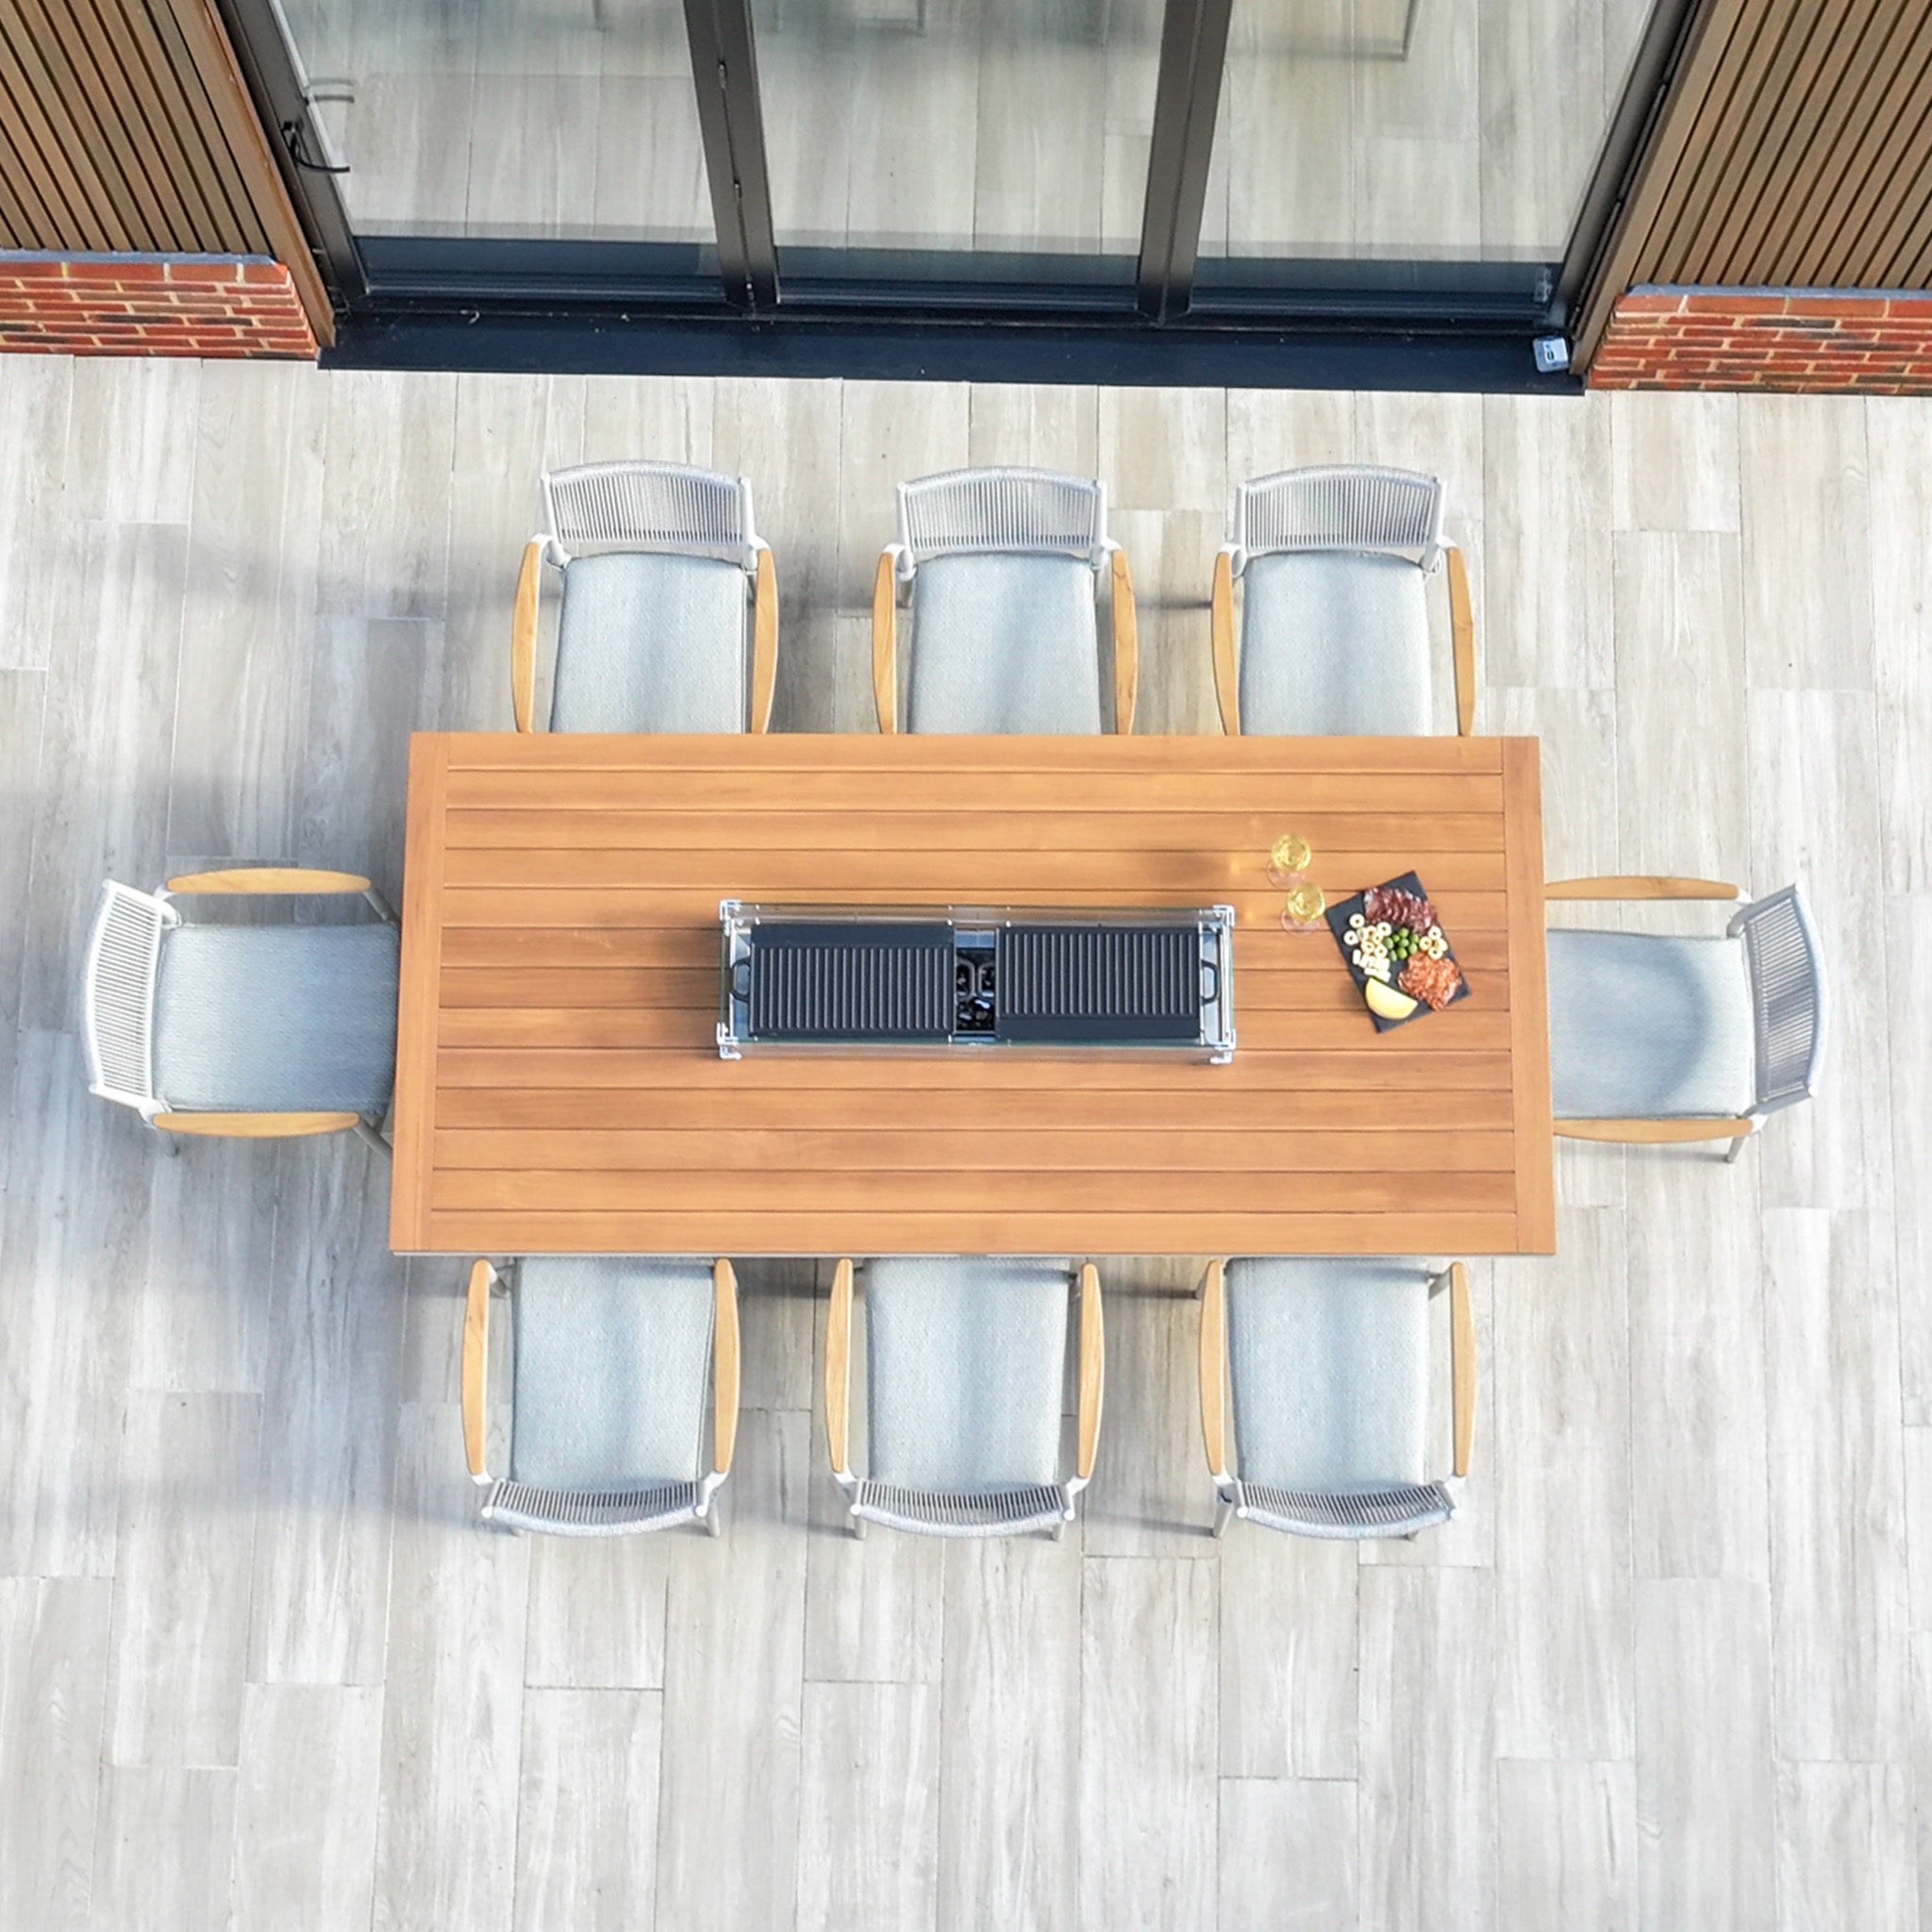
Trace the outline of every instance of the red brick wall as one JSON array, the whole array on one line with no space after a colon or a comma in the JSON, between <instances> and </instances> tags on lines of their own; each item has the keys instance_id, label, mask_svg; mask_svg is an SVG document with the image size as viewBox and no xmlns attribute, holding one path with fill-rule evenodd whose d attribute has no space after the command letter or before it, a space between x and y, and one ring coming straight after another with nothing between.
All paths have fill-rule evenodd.
<instances>
[{"instance_id":1,"label":"red brick wall","mask_svg":"<svg viewBox=\"0 0 1932 1932\"><path fill-rule=\"evenodd\" d=\"M143 356L316 358L319 349L285 265L263 257L62 255L0 251L0 351Z\"/></svg>"},{"instance_id":2,"label":"red brick wall","mask_svg":"<svg viewBox=\"0 0 1932 1932\"><path fill-rule=\"evenodd\" d=\"M1599 389L1734 390L1932 394L1932 294L1875 293L1822 290L1641 288L1622 296L1586 377L1590 387Z\"/></svg>"}]
</instances>

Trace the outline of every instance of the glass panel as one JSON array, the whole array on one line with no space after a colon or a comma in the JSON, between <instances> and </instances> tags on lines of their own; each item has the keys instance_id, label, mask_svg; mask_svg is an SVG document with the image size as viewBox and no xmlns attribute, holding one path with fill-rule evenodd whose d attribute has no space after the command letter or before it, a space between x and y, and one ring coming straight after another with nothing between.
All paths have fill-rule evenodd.
<instances>
[{"instance_id":1,"label":"glass panel","mask_svg":"<svg viewBox=\"0 0 1932 1932\"><path fill-rule=\"evenodd\" d=\"M1252 278L1267 258L1508 263L1559 261L1653 0L1235 0L1200 254L1203 285Z\"/></svg>"},{"instance_id":2,"label":"glass panel","mask_svg":"<svg viewBox=\"0 0 1932 1932\"><path fill-rule=\"evenodd\" d=\"M1029 277L1052 278L1041 256L1063 257L1063 272L1130 282L1140 237L1159 49L1160 0L754 0L757 50L781 271L812 273L818 249L866 251L827 265L842 275L997 275L1002 257Z\"/></svg>"},{"instance_id":3,"label":"glass panel","mask_svg":"<svg viewBox=\"0 0 1932 1932\"><path fill-rule=\"evenodd\" d=\"M714 233L680 0L282 0L286 20L322 124L351 172L338 178L352 227L360 233L709 242Z\"/></svg>"}]
</instances>

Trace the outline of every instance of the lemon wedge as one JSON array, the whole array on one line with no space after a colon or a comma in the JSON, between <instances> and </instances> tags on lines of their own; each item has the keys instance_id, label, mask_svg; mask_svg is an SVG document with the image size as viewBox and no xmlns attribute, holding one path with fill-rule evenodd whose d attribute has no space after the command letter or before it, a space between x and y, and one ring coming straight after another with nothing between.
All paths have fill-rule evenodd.
<instances>
[{"instance_id":1,"label":"lemon wedge","mask_svg":"<svg viewBox=\"0 0 1932 1932\"><path fill-rule=\"evenodd\" d=\"M1405 1020L1416 1011L1419 1002L1396 988L1372 976L1365 986L1365 1000L1371 1011L1380 1017L1393 1021Z\"/></svg>"}]
</instances>

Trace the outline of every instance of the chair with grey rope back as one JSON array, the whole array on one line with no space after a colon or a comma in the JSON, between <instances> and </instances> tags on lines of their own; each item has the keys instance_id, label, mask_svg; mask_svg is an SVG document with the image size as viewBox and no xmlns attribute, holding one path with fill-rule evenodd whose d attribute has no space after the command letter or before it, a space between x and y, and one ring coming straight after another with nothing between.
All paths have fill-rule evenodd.
<instances>
[{"instance_id":1,"label":"chair with grey rope back","mask_svg":"<svg viewBox=\"0 0 1932 1932\"><path fill-rule=\"evenodd\" d=\"M1793 885L1738 908L1721 935L1683 936L1558 927L1548 932L1548 987L1553 1101L1557 1134L1567 1138L1641 1143L1729 1141L1726 1161L1734 1161L1762 1118L1811 1096L1822 1070L1825 1035L1825 966L1801 889ZM1637 874L1550 882L1547 900L1663 901L1740 899L1740 890L1728 882Z\"/></svg>"},{"instance_id":2,"label":"chair with grey rope back","mask_svg":"<svg viewBox=\"0 0 1932 1932\"><path fill-rule=\"evenodd\" d=\"M730 1471L738 1418L740 1364L737 1282L730 1261L675 1257L531 1256L507 1265L505 1276L481 1258L470 1270L463 1334L461 1392L465 1455L472 1478L487 1490L480 1515L504 1528L573 1536L606 1536L655 1530L695 1521L719 1534L717 1496ZM491 1299L497 1290L509 1293L512 1318L511 1414L507 1476L491 1475L487 1456Z\"/></svg>"},{"instance_id":3,"label":"chair with grey rope back","mask_svg":"<svg viewBox=\"0 0 1932 1932\"><path fill-rule=\"evenodd\" d=\"M688 466L625 460L545 473L541 480L549 528L526 545L514 600L511 659L513 714L518 731L535 729L536 657L542 572L547 563L561 575L563 594L558 627L549 727L556 731L715 733L768 730L775 682L778 599L772 554L754 527L750 485L746 480Z\"/></svg>"},{"instance_id":4,"label":"chair with grey rope back","mask_svg":"<svg viewBox=\"0 0 1932 1932\"><path fill-rule=\"evenodd\" d=\"M1095 480L1031 468L988 468L943 473L898 486L898 538L879 558L874 594L874 684L877 726L883 734L900 729L898 605L909 601L912 615L906 675L906 728L913 732L1085 734L1104 729L1096 601L1103 573L1111 584L1113 731L1131 733L1138 683L1138 635L1130 572L1124 555L1107 534L1106 488Z\"/></svg>"},{"instance_id":5,"label":"chair with grey rope back","mask_svg":"<svg viewBox=\"0 0 1932 1932\"><path fill-rule=\"evenodd\" d=\"M175 876L153 894L110 880L105 884L86 955L83 1022L92 1091L139 1112L164 1134L275 1139L352 1130L387 1155L380 1128L389 1108L394 1075L400 939L393 913L364 876L301 868L239 867ZM183 921L177 899L208 908L240 898L360 895L379 917L353 924L232 923L210 918Z\"/></svg>"},{"instance_id":6,"label":"chair with grey rope back","mask_svg":"<svg viewBox=\"0 0 1932 1932\"><path fill-rule=\"evenodd\" d=\"M1303 1536L1357 1540L1409 1536L1452 1517L1471 1458L1476 1383L1474 1322L1463 1263L1438 1270L1419 1261L1387 1257L1283 1257L1212 1260L1202 1278L1199 1374L1204 1441L1216 1497L1216 1535L1236 1516ZM1451 1474L1433 1476L1428 1439L1431 1394L1430 1299L1445 1286L1449 1290L1452 1388Z\"/></svg>"},{"instance_id":7,"label":"chair with grey rope back","mask_svg":"<svg viewBox=\"0 0 1932 1932\"><path fill-rule=\"evenodd\" d=\"M1104 1393L1104 1329L1099 1278L1093 1265L1019 1257L904 1257L864 1262L865 1367L858 1414L866 1436L865 1474L854 1474L851 1450L854 1264L846 1258L837 1264L828 1316L825 1379L827 1427L833 1472L848 1501L850 1528L861 1536L868 1523L944 1537L987 1537L1045 1530L1058 1537L1092 1471ZM1077 1433L1074 1474L1065 1474L1061 1451L1061 1415L1068 1341L1068 1303L1077 1277L1079 1292Z\"/></svg>"},{"instance_id":8,"label":"chair with grey rope back","mask_svg":"<svg viewBox=\"0 0 1932 1932\"><path fill-rule=\"evenodd\" d=\"M1473 612L1463 555L1443 541L1444 489L1439 478L1399 470L1345 464L1283 472L1244 482L1233 492L1227 541L1216 558L1211 591L1212 659L1218 706L1224 731L1290 735L1425 735L1432 730L1432 658L1424 581L1446 564L1457 728L1462 736L1473 731L1476 691ZM1243 588L1237 633L1234 587Z\"/></svg>"}]
</instances>

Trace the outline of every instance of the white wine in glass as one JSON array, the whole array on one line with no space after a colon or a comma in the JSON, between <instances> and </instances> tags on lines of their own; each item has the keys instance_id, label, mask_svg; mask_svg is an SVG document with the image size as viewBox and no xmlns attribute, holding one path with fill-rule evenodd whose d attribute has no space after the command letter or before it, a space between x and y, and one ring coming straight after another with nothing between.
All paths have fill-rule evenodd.
<instances>
[{"instance_id":1,"label":"white wine in glass","mask_svg":"<svg viewBox=\"0 0 1932 1932\"><path fill-rule=\"evenodd\" d=\"M1312 929L1321 922L1325 911L1325 896L1319 885L1305 881L1287 892L1281 923L1290 930L1302 931Z\"/></svg>"},{"instance_id":2,"label":"white wine in glass","mask_svg":"<svg viewBox=\"0 0 1932 1932\"><path fill-rule=\"evenodd\" d=\"M1277 838L1271 848L1268 874L1271 883L1285 887L1299 880L1312 862L1312 851L1306 840L1296 834L1289 833Z\"/></svg>"}]
</instances>

